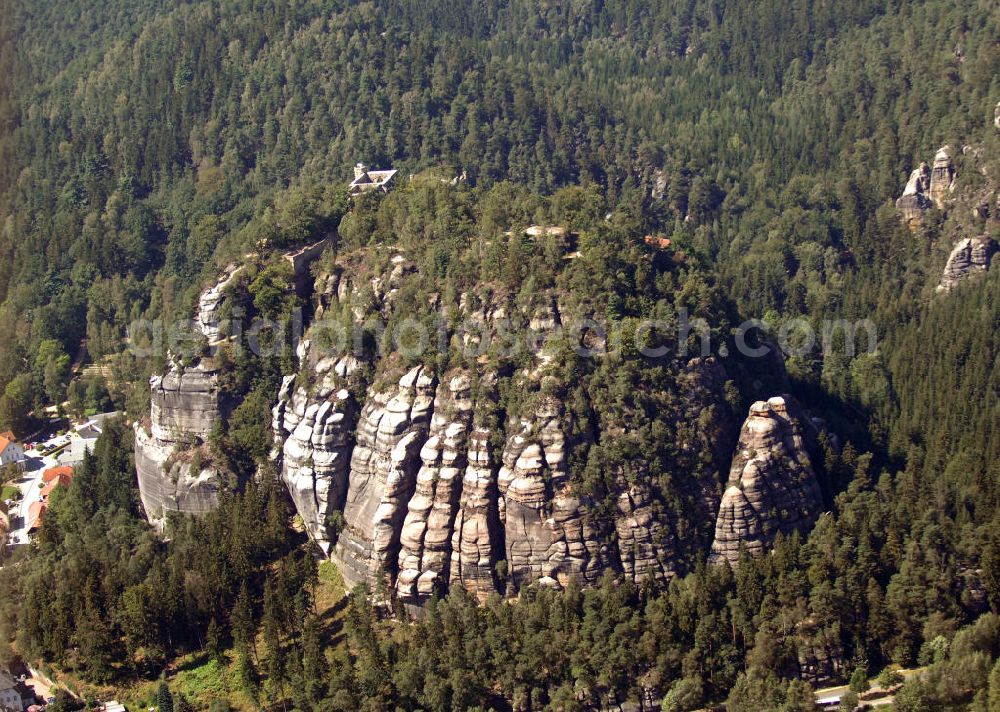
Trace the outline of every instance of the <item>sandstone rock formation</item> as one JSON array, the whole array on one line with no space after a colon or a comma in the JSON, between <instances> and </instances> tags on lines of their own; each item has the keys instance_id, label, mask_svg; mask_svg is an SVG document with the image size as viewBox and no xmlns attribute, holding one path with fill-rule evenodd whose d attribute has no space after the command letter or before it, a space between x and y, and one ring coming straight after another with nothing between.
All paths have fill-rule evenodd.
<instances>
[{"instance_id":1,"label":"sandstone rock formation","mask_svg":"<svg viewBox=\"0 0 1000 712\"><path fill-rule=\"evenodd\" d=\"M221 279L214 285L207 289L199 295L196 323L199 329L205 337L209 346L219 343L223 338L221 331L221 314L227 288L232 284L236 277L242 270L242 266L231 265L225 270Z\"/></svg>"},{"instance_id":2,"label":"sandstone rock formation","mask_svg":"<svg viewBox=\"0 0 1000 712\"><path fill-rule=\"evenodd\" d=\"M963 239L954 247L950 254L943 273L941 281L937 288L937 292L948 292L955 288L959 282L973 275L985 272L989 269L994 256L1000 249L996 241L986 235Z\"/></svg>"},{"instance_id":3,"label":"sandstone rock formation","mask_svg":"<svg viewBox=\"0 0 1000 712\"><path fill-rule=\"evenodd\" d=\"M414 493L407 505L407 512L401 529L398 568L397 591L402 601L416 603L445 590L450 577L452 532L459 509L465 474L469 461L469 438L472 421L471 380L467 374L461 373L453 376L437 390L428 438L420 449L421 466L417 474Z\"/></svg>"},{"instance_id":4,"label":"sandstone rock formation","mask_svg":"<svg viewBox=\"0 0 1000 712\"><path fill-rule=\"evenodd\" d=\"M295 376L285 376L278 402L273 411L273 428L276 434L283 435L278 441L282 464L281 475L306 528L324 553L329 554L332 546L329 531L329 518L343 506L355 429L359 408L351 395L341 384L349 383L358 365L356 360L346 357L335 361L328 359L316 365L316 372L322 380L313 400L305 388L293 389Z\"/></svg>"},{"instance_id":5,"label":"sandstone rock formation","mask_svg":"<svg viewBox=\"0 0 1000 712\"><path fill-rule=\"evenodd\" d=\"M490 451L489 431L479 428L469 435L468 462L462 481L458 510L453 526L449 580L450 586L461 586L482 601L497 590L495 563L503 559L502 543L498 534L501 530L495 463Z\"/></svg>"},{"instance_id":6,"label":"sandstone rock formation","mask_svg":"<svg viewBox=\"0 0 1000 712\"><path fill-rule=\"evenodd\" d=\"M954 189L955 173L950 146L943 146L936 153L931 171L928 193L931 200L938 209L944 209L947 200Z\"/></svg>"},{"instance_id":7,"label":"sandstone rock formation","mask_svg":"<svg viewBox=\"0 0 1000 712\"><path fill-rule=\"evenodd\" d=\"M210 464L203 466L198 463L207 461L201 448L217 420L223 415L224 403L220 392L218 371L204 358L188 368L172 358L166 374L152 376L150 380L151 411L148 425L141 422L135 424L135 462L141 501L148 520L161 528L169 511L199 515L216 508L221 481L219 474ZM241 268L229 267L218 281L199 296L195 322L208 344L218 343L221 338L220 313L226 290Z\"/></svg>"},{"instance_id":8,"label":"sandstone rock formation","mask_svg":"<svg viewBox=\"0 0 1000 712\"><path fill-rule=\"evenodd\" d=\"M906 225L915 230L922 222L924 212L933 206L944 210L954 188L955 173L950 146L943 146L937 152L931 167L925 161L912 171L902 194L896 202L896 207Z\"/></svg>"},{"instance_id":9,"label":"sandstone rock formation","mask_svg":"<svg viewBox=\"0 0 1000 712\"><path fill-rule=\"evenodd\" d=\"M535 339L516 361L487 355L491 341L512 323L543 336L563 323L567 309L552 293L539 294L531 304L520 305L487 291L459 295L450 317L466 326L447 335L456 364L439 374L428 364L401 369L398 354L367 349L346 353L319 338L319 321L301 343L299 375L285 378L273 416L275 462L311 538L338 565L348 584L363 582L415 608L452 587L462 587L482 601L493 593L508 594L531 582L556 588L593 582L609 571L637 582L650 578L664 583L702 557L712 538L706 525L718 508L718 482L735 440L735 428L729 428L724 397L725 371L712 359L694 358L657 371L655 389L676 388L678 396L669 417L677 432L670 475L655 471L638 454L628 470L607 472L597 493L582 487L579 468L599 441L628 440L628 417L601 433L601 420L575 412L559 397L561 364L543 338ZM364 266L347 258L316 278L313 307L317 318L348 314L359 323L393 317L397 298L409 280L422 278L402 255L372 258ZM499 407L498 382L523 395L509 412Z\"/></svg>"},{"instance_id":10,"label":"sandstone rock formation","mask_svg":"<svg viewBox=\"0 0 1000 712\"><path fill-rule=\"evenodd\" d=\"M922 163L912 172L901 196L896 202L896 207L906 225L912 229L920 225L923 217L923 212L934 205L928 196L930 185L931 171L926 162Z\"/></svg>"},{"instance_id":11,"label":"sandstone rock formation","mask_svg":"<svg viewBox=\"0 0 1000 712\"><path fill-rule=\"evenodd\" d=\"M201 364L187 369L174 362L166 375L150 377L151 413L148 427L140 422L135 424L135 461L141 500L148 519L157 526L162 526L168 513L173 511L191 514L202 514L216 507L220 480L217 472L209 466L199 467L193 472L193 466L204 460L200 449L221 412L222 404L218 386L218 372Z\"/></svg>"},{"instance_id":12,"label":"sandstone rock formation","mask_svg":"<svg viewBox=\"0 0 1000 712\"><path fill-rule=\"evenodd\" d=\"M154 438L140 425L135 431L135 458L142 504L150 522L161 528L170 512L195 515L207 513L217 506L220 483L218 472L210 467L194 468L196 461L190 451L186 451L186 459L174 459L178 452L178 445Z\"/></svg>"},{"instance_id":13,"label":"sandstone rock formation","mask_svg":"<svg viewBox=\"0 0 1000 712\"><path fill-rule=\"evenodd\" d=\"M337 541L337 552L345 579L352 583L377 580L385 575L390 581L397 567L401 529L416 483L416 476L421 464L420 453L426 439L433 408L436 379L433 373L422 367L415 367L401 377L396 388L370 394L360 414L355 445L350 464L349 485L343 511L345 526Z\"/></svg>"},{"instance_id":14,"label":"sandstone rock formation","mask_svg":"<svg viewBox=\"0 0 1000 712\"><path fill-rule=\"evenodd\" d=\"M195 366L186 368L175 362L164 376L153 375L150 379L151 399L151 435L159 440L180 443L206 437L220 414L218 372L201 362Z\"/></svg>"},{"instance_id":15,"label":"sandstone rock formation","mask_svg":"<svg viewBox=\"0 0 1000 712\"><path fill-rule=\"evenodd\" d=\"M813 525L821 512L823 504L820 489L810 459L809 451L816 435L814 426L806 417L800 406L788 396L778 397L754 403L743 426L731 467L728 485L722 497L710 559L714 563L726 561L735 566L742 546L753 556L767 551L778 533L790 534L795 531L805 531Z\"/></svg>"},{"instance_id":16,"label":"sandstone rock formation","mask_svg":"<svg viewBox=\"0 0 1000 712\"><path fill-rule=\"evenodd\" d=\"M151 406L148 420L135 423L135 462L141 500L148 519L161 528L169 513L202 514L216 507L223 479L217 468L213 467L204 444L218 421L227 416L230 404L220 385L220 373L212 357L205 356L186 366L172 356L166 373L150 378ZM226 297L245 267L232 263L224 269L216 282L199 295L193 320L211 354L229 335L222 319ZM284 256L292 264L297 286L309 273L309 262L317 257L328 244L327 239Z\"/></svg>"},{"instance_id":17,"label":"sandstone rock formation","mask_svg":"<svg viewBox=\"0 0 1000 712\"><path fill-rule=\"evenodd\" d=\"M535 419L522 419L506 443L498 476L499 511L505 534L506 557L510 582L515 589L528 581L537 580L546 585L562 588L572 580L591 584L610 564L610 547L587 514L593 502L570 488L566 459L565 420L561 412L561 404L551 397L541 401Z\"/></svg>"}]
</instances>

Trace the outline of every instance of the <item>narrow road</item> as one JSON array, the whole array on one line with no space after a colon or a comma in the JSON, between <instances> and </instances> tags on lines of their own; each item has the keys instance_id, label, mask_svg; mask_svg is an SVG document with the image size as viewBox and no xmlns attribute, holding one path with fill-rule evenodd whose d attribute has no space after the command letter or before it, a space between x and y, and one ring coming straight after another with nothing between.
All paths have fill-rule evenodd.
<instances>
[{"instance_id":1,"label":"narrow road","mask_svg":"<svg viewBox=\"0 0 1000 712\"><path fill-rule=\"evenodd\" d=\"M29 514L31 506L40 499L41 491L43 486L42 477L45 470L58 464L56 456L52 455L42 457L36 449L25 451L26 460L23 475L15 483L23 496L17 514L17 528L13 527L14 522L12 517L12 527L8 535L8 544L13 545L21 545L29 543L28 529L30 525ZM58 438L48 442L55 442Z\"/></svg>"},{"instance_id":2,"label":"narrow road","mask_svg":"<svg viewBox=\"0 0 1000 712\"><path fill-rule=\"evenodd\" d=\"M839 686L820 689L815 692L817 702L834 698L842 698L850 689L848 685ZM888 695L881 698L868 700L866 703L873 707L884 706L893 703L893 697ZM917 668L915 669L900 669L898 672L903 676L904 680L922 672L925 668ZM879 692L884 690L875 678L870 678L869 683L871 692Z\"/></svg>"}]
</instances>

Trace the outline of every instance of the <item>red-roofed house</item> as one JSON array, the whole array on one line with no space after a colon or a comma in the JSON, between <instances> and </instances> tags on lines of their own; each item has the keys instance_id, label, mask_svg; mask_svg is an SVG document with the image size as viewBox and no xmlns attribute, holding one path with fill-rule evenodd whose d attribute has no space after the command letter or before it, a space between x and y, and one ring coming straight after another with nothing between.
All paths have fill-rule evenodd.
<instances>
[{"instance_id":1,"label":"red-roofed house","mask_svg":"<svg viewBox=\"0 0 1000 712\"><path fill-rule=\"evenodd\" d=\"M70 466L64 465L49 468L44 471L42 478L43 483L47 484L58 478L65 476L71 478L73 475L73 468Z\"/></svg>"},{"instance_id":2,"label":"red-roofed house","mask_svg":"<svg viewBox=\"0 0 1000 712\"><path fill-rule=\"evenodd\" d=\"M41 501L36 501L30 505L27 519L29 523L28 530L31 531L36 529L40 526L41 520L47 508L46 504Z\"/></svg>"},{"instance_id":3,"label":"red-roofed house","mask_svg":"<svg viewBox=\"0 0 1000 712\"><path fill-rule=\"evenodd\" d=\"M41 500L46 502L52 491L61 486L66 487L71 481L72 475L60 474L54 478L43 487L40 493Z\"/></svg>"},{"instance_id":4,"label":"red-roofed house","mask_svg":"<svg viewBox=\"0 0 1000 712\"><path fill-rule=\"evenodd\" d=\"M22 445L16 441L16 439L12 432L8 431L0 434L0 466L6 465L14 463L21 464L25 459L24 450Z\"/></svg>"}]
</instances>

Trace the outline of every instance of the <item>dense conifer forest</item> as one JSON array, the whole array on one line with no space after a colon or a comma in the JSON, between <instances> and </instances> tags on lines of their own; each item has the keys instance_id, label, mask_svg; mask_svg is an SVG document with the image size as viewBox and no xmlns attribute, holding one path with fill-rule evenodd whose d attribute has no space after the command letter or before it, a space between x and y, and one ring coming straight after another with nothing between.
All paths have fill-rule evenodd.
<instances>
[{"instance_id":1,"label":"dense conifer forest","mask_svg":"<svg viewBox=\"0 0 1000 712\"><path fill-rule=\"evenodd\" d=\"M70 411L122 410L64 491L55 494L35 545L8 556L0 573L0 664L23 656L69 676L86 697L124 689L162 710L614 709L627 701L669 710L815 710L813 663L835 657L842 680L863 681L887 669L925 667L895 695L899 711L1000 709L1000 268L940 295L934 290L957 239L1000 232L998 220L971 214L964 202L1000 171L1000 14L994 1L746 0L399 1L289 0L0 0L0 429L29 435L45 405L67 401ZM130 422L149 411L148 375L162 371L164 355L138 360L127 347L131 321L190 317L197 297L223 266L265 242L273 252L332 232L346 249L399 243L429 276L426 293L454 294L466 285L487 281L526 299L538 288L555 288L621 322L681 307L709 321L720 343L745 319L760 319L767 339L794 320L871 319L879 348L846 355L838 348L786 355L786 388L838 433L817 462L828 506L810 534L779 538L771 554L717 567L695 559L666 588L605 578L597 587L556 592L535 585L482 605L457 589L413 620L382 591L348 591L303 535L269 456L272 407L282 375L297 371L292 352L234 365L230 391L241 404L212 438L213 454L239 482L205 518L173 518L161 537L144 520L136 489ZM930 209L919 228L907 229L894 207L911 170L945 144L955 147L956 209ZM627 361L579 377L612 419L618 402L639 400L651 423L638 447L650 458L665 448L656 412L670 408L670 395L643 392L641 367ZM566 224L581 235L579 264L503 233L531 224ZM264 257L247 278L259 313L279 316L301 304L276 295L288 282ZM400 189L349 201L344 191L356 161L400 170ZM731 409L742 416L770 376L735 358ZM181 689L184 665L216 671L222 688ZM601 463L580 463L582 485L600 490ZM106 366L103 375L72 378L77 359ZM650 253L646 235L669 237L672 257ZM607 449L608 462L628 461L630 452Z\"/></svg>"}]
</instances>

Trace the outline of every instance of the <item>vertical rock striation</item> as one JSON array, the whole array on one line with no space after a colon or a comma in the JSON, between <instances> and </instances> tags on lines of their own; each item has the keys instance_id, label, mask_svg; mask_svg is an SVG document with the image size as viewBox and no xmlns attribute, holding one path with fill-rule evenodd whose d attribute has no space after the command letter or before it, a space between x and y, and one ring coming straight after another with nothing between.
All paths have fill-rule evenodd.
<instances>
[{"instance_id":1,"label":"vertical rock striation","mask_svg":"<svg viewBox=\"0 0 1000 712\"><path fill-rule=\"evenodd\" d=\"M210 461L208 449L204 445L215 426L227 417L232 397L222 393L220 373L212 356L207 356L186 367L172 357L167 372L150 378L151 404L149 421L135 423L135 453L136 471L143 507L150 522L161 527L170 512L197 515L215 509L223 482L222 474ZM223 319L226 301L244 268L244 264L229 264L213 284L198 296L193 322L213 357L217 346L231 337ZM326 239L283 257L291 262L296 285L309 276L309 265L330 242Z\"/></svg>"},{"instance_id":2,"label":"vertical rock striation","mask_svg":"<svg viewBox=\"0 0 1000 712\"><path fill-rule=\"evenodd\" d=\"M506 556L510 583L515 589L527 582L535 580L552 587L563 587L573 580L582 583L593 583L610 563L607 541L592 524L587 511L590 501L570 486L566 457L567 440L564 434L565 423L561 403L550 397L542 398L535 418L521 420L514 434L507 439L498 476L500 518L504 528Z\"/></svg>"},{"instance_id":3,"label":"vertical rock striation","mask_svg":"<svg viewBox=\"0 0 1000 712\"><path fill-rule=\"evenodd\" d=\"M947 201L954 189L955 172L951 152L951 147L946 145L940 148L935 156L931 170L928 192L930 199L938 209L944 209Z\"/></svg>"},{"instance_id":4,"label":"vertical rock striation","mask_svg":"<svg viewBox=\"0 0 1000 712\"><path fill-rule=\"evenodd\" d=\"M467 374L455 375L438 389L428 437L420 449L421 466L417 474L414 494L407 505L407 510L400 534L400 549L398 565L397 592L403 602L414 604L422 602L432 595L445 592L450 575L452 534L462 495L464 475L469 461L468 440L472 424L473 406L470 396L471 380Z\"/></svg>"},{"instance_id":5,"label":"vertical rock striation","mask_svg":"<svg viewBox=\"0 0 1000 712\"><path fill-rule=\"evenodd\" d=\"M407 504L414 491L421 461L419 456L427 434L433 409L436 379L429 370L418 366L407 372L399 381L395 389L370 394L361 412L350 466L348 490L343 510L345 527L338 538L335 554L341 563L345 579L351 583L378 580L384 576L391 580L396 572L400 542L400 531L407 512Z\"/></svg>"},{"instance_id":6,"label":"vertical rock striation","mask_svg":"<svg viewBox=\"0 0 1000 712\"><path fill-rule=\"evenodd\" d=\"M206 459L203 445L223 408L218 382L218 372L202 363L186 369L175 361L164 376L153 375L150 380L151 410L148 426L142 423L135 423L135 462L141 501L149 521L161 529L170 511L188 514L202 514L215 508L221 482L218 472L209 464L202 466Z\"/></svg>"},{"instance_id":7,"label":"vertical rock striation","mask_svg":"<svg viewBox=\"0 0 1000 712\"><path fill-rule=\"evenodd\" d=\"M323 359L313 367L319 382L312 393L304 386L294 387L295 376L285 376L278 401L273 410L273 429L277 437L276 446L280 453L280 476L285 483L307 531L325 554L331 554L336 525L330 518L342 508L346 492L359 408L346 386L353 384L360 363L352 357L348 356L338 359Z\"/></svg>"},{"instance_id":8,"label":"vertical rock striation","mask_svg":"<svg viewBox=\"0 0 1000 712\"><path fill-rule=\"evenodd\" d=\"M481 602L497 590L496 565L503 557L503 536L498 505L497 472L490 450L489 431L478 427L469 437L468 463L463 477L461 495L452 534L449 582L450 586L459 586L470 592Z\"/></svg>"},{"instance_id":9,"label":"vertical rock striation","mask_svg":"<svg viewBox=\"0 0 1000 712\"><path fill-rule=\"evenodd\" d=\"M945 209L954 189L955 181L955 171L950 146L943 146L937 152L931 166L924 162L912 171L902 194L896 201L896 207L904 223L911 229L915 229L922 224L924 212L934 206L940 210Z\"/></svg>"},{"instance_id":10,"label":"vertical rock striation","mask_svg":"<svg viewBox=\"0 0 1000 712\"><path fill-rule=\"evenodd\" d=\"M435 294L428 302L450 324L460 320L465 328L448 333L449 368L439 373L428 363L401 373L398 354L366 348L344 357L311 330L300 348L300 374L285 379L273 415L275 461L311 538L339 566L348 584L367 583L381 596L392 593L407 607L417 607L452 588L463 588L481 601L493 594L509 595L530 582L555 588L593 584L607 571L637 582L649 578L664 583L702 557L712 538L707 523L718 508L718 484L732 448L724 397L725 371L711 358L672 362L649 371L654 383L641 383L642 364L635 367L638 386L656 394L670 388L670 425L661 432L677 441L665 449L656 472L636 445L650 436L631 420L628 401L605 418L588 405L587 387L604 390L605 384L563 383L563 361L546 344L545 336L561 326L567 310L550 291L523 305L488 289L460 295L447 314ZM317 277L314 301L316 318L351 318L357 323L395 320L396 301L409 280L422 278L403 256L367 257L363 263L350 256ZM608 453L638 451L627 472L592 472L586 487L581 472L593 447ZM518 327L531 334L528 350L513 358L493 354L492 339ZM563 396L574 388L580 389L573 409ZM633 417L649 418L647 406Z\"/></svg>"},{"instance_id":11,"label":"vertical rock striation","mask_svg":"<svg viewBox=\"0 0 1000 712\"><path fill-rule=\"evenodd\" d=\"M972 276L989 270L994 257L1000 249L996 241L987 235L963 239L956 244L950 254L943 273L941 281L937 288L937 292L948 292L955 288L959 282Z\"/></svg>"},{"instance_id":12,"label":"vertical rock striation","mask_svg":"<svg viewBox=\"0 0 1000 712\"><path fill-rule=\"evenodd\" d=\"M768 550L778 533L804 532L814 524L822 510L822 496L810 459L809 451L814 445L816 435L814 427L796 402L787 396L754 403L742 428L737 449L732 462L728 484L721 501L709 562L737 564L741 546L752 555L758 555Z\"/></svg>"}]
</instances>

